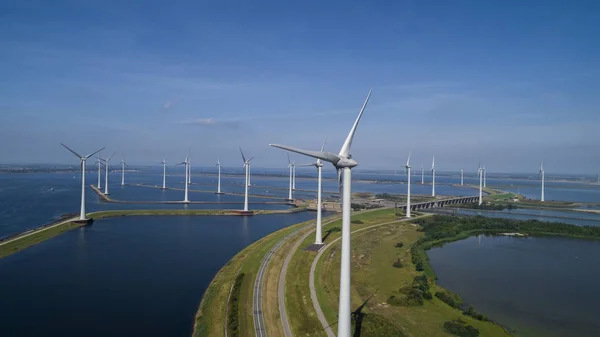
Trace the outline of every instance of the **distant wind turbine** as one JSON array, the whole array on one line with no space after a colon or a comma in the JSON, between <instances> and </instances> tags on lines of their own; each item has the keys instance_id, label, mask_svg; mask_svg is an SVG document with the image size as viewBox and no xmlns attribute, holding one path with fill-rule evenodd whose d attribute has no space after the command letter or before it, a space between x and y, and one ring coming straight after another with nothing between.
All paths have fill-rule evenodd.
<instances>
[{"instance_id":1,"label":"distant wind turbine","mask_svg":"<svg viewBox=\"0 0 600 337\"><path fill-rule=\"evenodd\" d=\"M121 187L125 185L125 167L128 166L122 157L121 165L122 173Z\"/></svg>"},{"instance_id":2,"label":"distant wind turbine","mask_svg":"<svg viewBox=\"0 0 600 337\"><path fill-rule=\"evenodd\" d=\"M104 195L109 195L108 187L109 183L109 160L113 157L115 153L112 154L112 155L108 157L104 160L105 168L105 188Z\"/></svg>"},{"instance_id":3,"label":"distant wind turbine","mask_svg":"<svg viewBox=\"0 0 600 337\"><path fill-rule=\"evenodd\" d=\"M289 151L287 154L288 158L289 178L289 185L288 200L291 201L293 200L293 192L294 188L293 184L294 166L295 162L292 162L289 155Z\"/></svg>"},{"instance_id":4,"label":"distant wind turbine","mask_svg":"<svg viewBox=\"0 0 600 337\"><path fill-rule=\"evenodd\" d=\"M424 182L424 168L422 164L421 173L421 183L423 186Z\"/></svg>"},{"instance_id":5,"label":"distant wind turbine","mask_svg":"<svg viewBox=\"0 0 600 337\"><path fill-rule=\"evenodd\" d=\"M482 205L482 187L483 173L484 169L482 169L481 164L478 165L479 183L479 196L478 205Z\"/></svg>"},{"instance_id":6,"label":"distant wind turbine","mask_svg":"<svg viewBox=\"0 0 600 337\"><path fill-rule=\"evenodd\" d=\"M406 213L406 217L409 218L411 217L411 207L410 203L411 191L411 167L409 162L410 162L411 153L409 152L408 160L407 161L405 166L407 175L407 196Z\"/></svg>"},{"instance_id":7,"label":"distant wind turbine","mask_svg":"<svg viewBox=\"0 0 600 337\"><path fill-rule=\"evenodd\" d=\"M487 185L487 178L486 180L487 174L486 166L484 163L483 170L483 187L485 188Z\"/></svg>"},{"instance_id":8,"label":"distant wind turbine","mask_svg":"<svg viewBox=\"0 0 600 337\"><path fill-rule=\"evenodd\" d=\"M321 159L317 159L316 163L301 165L297 166L316 166L318 175L317 179L318 181L317 198L317 212L315 245L323 245L322 238L322 169L323 165ZM321 152L323 152L327 141L327 138L321 147Z\"/></svg>"},{"instance_id":9,"label":"distant wind turbine","mask_svg":"<svg viewBox=\"0 0 600 337\"><path fill-rule=\"evenodd\" d=\"M219 194L222 194L221 189L221 165L219 157L215 166L217 167L218 171L218 177L217 192L215 193Z\"/></svg>"},{"instance_id":10,"label":"distant wind turbine","mask_svg":"<svg viewBox=\"0 0 600 337\"><path fill-rule=\"evenodd\" d=\"M184 197L183 203L189 203L188 192L189 186L189 176L188 178L189 170L189 163L190 165L189 158L189 151L186 156L184 161L178 164L179 165L185 165L185 177L184 184L185 188Z\"/></svg>"},{"instance_id":11,"label":"distant wind turbine","mask_svg":"<svg viewBox=\"0 0 600 337\"><path fill-rule=\"evenodd\" d=\"M436 196L435 191L435 158L433 155L432 166L431 172L432 174L432 197L434 197Z\"/></svg>"},{"instance_id":12,"label":"distant wind turbine","mask_svg":"<svg viewBox=\"0 0 600 337\"><path fill-rule=\"evenodd\" d=\"M90 157L104 149L104 147L86 156L82 156L65 145L62 142L61 145L71 152L81 160L81 180L82 184L81 193L81 199L80 220L86 220L85 199L85 184L86 164L86 160Z\"/></svg>"},{"instance_id":13,"label":"distant wind turbine","mask_svg":"<svg viewBox=\"0 0 600 337\"><path fill-rule=\"evenodd\" d=\"M187 178L188 176L187 180L187 184L190 184L191 186L191 163L192 162L188 161L187 169L188 173Z\"/></svg>"},{"instance_id":14,"label":"distant wind turbine","mask_svg":"<svg viewBox=\"0 0 600 337\"><path fill-rule=\"evenodd\" d=\"M159 163L163 165L163 179L162 188L163 190L166 189L166 159Z\"/></svg>"},{"instance_id":15,"label":"distant wind turbine","mask_svg":"<svg viewBox=\"0 0 600 337\"><path fill-rule=\"evenodd\" d=\"M288 146L273 144L269 144L272 146L298 153L326 161L332 163L336 168L338 172L338 182L342 193L340 194L342 203L342 232L340 278L340 287L338 321L338 337L350 337L351 333L351 299L350 295L351 267L351 229L350 225L351 215L351 169L359 164L353 159L350 151L353 138L360 120L368 102L371 92L370 91L338 155L330 152L304 150Z\"/></svg>"},{"instance_id":16,"label":"distant wind turbine","mask_svg":"<svg viewBox=\"0 0 600 337\"><path fill-rule=\"evenodd\" d=\"M249 211L248 206L248 192L249 182L250 168L250 164L252 160L254 157L251 158L247 160L244 155L242 150L240 146L240 151L243 161L243 165L245 173L245 180L244 187L245 185L244 200L244 212L248 212Z\"/></svg>"},{"instance_id":17,"label":"distant wind turbine","mask_svg":"<svg viewBox=\"0 0 600 337\"><path fill-rule=\"evenodd\" d=\"M543 161L542 161L540 169L538 176L539 178L541 175L541 201L544 202L545 200L545 172L543 166Z\"/></svg>"},{"instance_id":18,"label":"distant wind turbine","mask_svg":"<svg viewBox=\"0 0 600 337\"><path fill-rule=\"evenodd\" d=\"M102 160L100 156L97 156L96 158L98 166L98 180L96 188L101 189L101 176Z\"/></svg>"},{"instance_id":19,"label":"distant wind turbine","mask_svg":"<svg viewBox=\"0 0 600 337\"><path fill-rule=\"evenodd\" d=\"M460 183L462 187L464 184L464 171L461 167L461 183Z\"/></svg>"}]
</instances>

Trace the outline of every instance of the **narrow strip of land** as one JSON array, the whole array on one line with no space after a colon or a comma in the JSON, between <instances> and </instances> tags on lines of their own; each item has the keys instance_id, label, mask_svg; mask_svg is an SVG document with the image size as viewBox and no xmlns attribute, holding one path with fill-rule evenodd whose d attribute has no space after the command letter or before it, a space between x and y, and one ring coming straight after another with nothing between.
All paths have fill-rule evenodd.
<instances>
[{"instance_id":1,"label":"narrow strip of land","mask_svg":"<svg viewBox=\"0 0 600 337\"><path fill-rule=\"evenodd\" d=\"M30 232L25 233L16 237L5 241L0 243L0 247L14 242L19 240L23 240L23 239L32 235L38 234L43 232L72 222L78 219L78 217L74 217L47 227L42 228L37 230L33 230Z\"/></svg>"}]
</instances>

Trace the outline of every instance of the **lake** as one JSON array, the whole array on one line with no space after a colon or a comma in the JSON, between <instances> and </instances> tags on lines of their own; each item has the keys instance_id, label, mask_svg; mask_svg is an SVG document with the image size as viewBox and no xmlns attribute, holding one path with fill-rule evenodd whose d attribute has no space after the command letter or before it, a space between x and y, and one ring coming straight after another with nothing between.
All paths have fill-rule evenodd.
<instances>
[{"instance_id":1,"label":"lake","mask_svg":"<svg viewBox=\"0 0 600 337\"><path fill-rule=\"evenodd\" d=\"M564 336L593 337L598 336L600 329L600 308L597 304L600 300L600 288L597 283L600 276L600 242L566 238L537 238L483 237L473 237L428 250L430 262L438 277L437 283L443 287L460 295L466 303L473 306L478 311L508 327L517 330L518 336Z\"/></svg>"},{"instance_id":2,"label":"lake","mask_svg":"<svg viewBox=\"0 0 600 337\"><path fill-rule=\"evenodd\" d=\"M228 216L125 217L99 220L91 226L71 231L0 260L0 286L2 297L0 304L0 335L15 337L55 336L60 337L103 336L190 337L193 326L193 320L204 291L217 271L234 255L249 244L276 230L314 218L314 211L283 215L267 215L248 217Z\"/></svg>"}]
</instances>

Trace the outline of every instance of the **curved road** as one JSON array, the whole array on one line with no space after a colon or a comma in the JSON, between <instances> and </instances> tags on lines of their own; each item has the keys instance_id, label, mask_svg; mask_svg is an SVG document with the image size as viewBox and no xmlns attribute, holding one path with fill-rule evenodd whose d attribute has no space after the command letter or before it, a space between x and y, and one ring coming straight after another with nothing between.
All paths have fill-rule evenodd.
<instances>
[{"instance_id":1,"label":"curved road","mask_svg":"<svg viewBox=\"0 0 600 337\"><path fill-rule=\"evenodd\" d=\"M309 277L309 284L311 297L317 316L328 336L329 337L336 337L325 317L318 301L318 300L315 288L315 283L314 276L317 264L322 254L331 246L336 242L342 238L340 237L327 244L323 249L322 248L319 252L315 257L311 266ZM420 217L415 217L408 219L396 220L384 223L374 225L353 231L350 233L353 234L370 229L377 227L391 224L401 222L412 220L419 218Z\"/></svg>"},{"instance_id":2,"label":"curved road","mask_svg":"<svg viewBox=\"0 0 600 337\"><path fill-rule=\"evenodd\" d=\"M262 294L262 287L266 268L271 258L277 249L294 235L312 224L307 225L302 227L289 234L276 244L264 257L262 261L254 284L253 295L253 315L255 335L258 337L265 337L267 336L262 307L263 307Z\"/></svg>"}]
</instances>

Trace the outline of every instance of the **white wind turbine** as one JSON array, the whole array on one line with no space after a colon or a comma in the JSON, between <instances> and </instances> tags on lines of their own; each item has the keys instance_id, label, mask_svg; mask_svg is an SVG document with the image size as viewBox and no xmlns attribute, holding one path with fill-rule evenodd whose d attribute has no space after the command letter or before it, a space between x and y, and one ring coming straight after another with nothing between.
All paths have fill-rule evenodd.
<instances>
[{"instance_id":1,"label":"white wind turbine","mask_svg":"<svg viewBox=\"0 0 600 337\"><path fill-rule=\"evenodd\" d=\"M323 245L322 238L322 169L323 165L321 159L316 159L318 160L314 163L302 165L297 166L316 166L318 174L317 205L316 231L315 244L318 245ZM327 141L327 138L321 147L321 152L323 152Z\"/></svg>"},{"instance_id":2,"label":"white wind turbine","mask_svg":"<svg viewBox=\"0 0 600 337\"><path fill-rule=\"evenodd\" d=\"M461 186L465 185L464 184L464 171L462 167L461 169Z\"/></svg>"},{"instance_id":3,"label":"white wind turbine","mask_svg":"<svg viewBox=\"0 0 600 337\"><path fill-rule=\"evenodd\" d=\"M102 150L105 148L103 148L92 153L86 156L82 156L65 145L61 143L62 146L78 157L81 161L81 179L82 183L81 198L80 220L86 220L85 199L85 184L86 164L86 160L90 157Z\"/></svg>"},{"instance_id":4,"label":"white wind turbine","mask_svg":"<svg viewBox=\"0 0 600 337\"><path fill-rule=\"evenodd\" d=\"M240 152L244 163L243 165L245 173L245 180L244 187L245 185L244 200L244 212L248 212L248 191L249 181L250 167L250 163L254 157L251 158L247 160L244 155L242 150L240 146Z\"/></svg>"},{"instance_id":5,"label":"white wind turbine","mask_svg":"<svg viewBox=\"0 0 600 337\"><path fill-rule=\"evenodd\" d=\"M189 151L186 156L184 161L178 164L179 165L185 165L185 177L184 184L185 188L184 197L183 203L189 203L188 193L189 183L189 176L188 178L189 170L189 163L190 165L189 158Z\"/></svg>"},{"instance_id":6,"label":"white wind turbine","mask_svg":"<svg viewBox=\"0 0 600 337\"><path fill-rule=\"evenodd\" d=\"M541 175L541 201L544 202L545 200L545 172L543 166L543 161L542 161L540 169L538 176L539 178Z\"/></svg>"},{"instance_id":7,"label":"white wind turbine","mask_svg":"<svg viewBox=\"0 0 600 337\"><path fill-rule=\"evenodd\" d=\"M217 167L218 171L218 179L217 190L216 194L222 194L221 189L221 170L222 166L220 162L220 161L219 157L218 159L215 166Z\"/></svg>"},{"instance_id":8,"label":"white wind turbine","mask_svg":"<svg viewBox=\"0 0 600 337\"><path fill-rule=\"evenodd\" d=\"M411 217L411 208L410 204L411 190L411 167L409 162L410 162L411 153L409 151L409 154L407 162L405 166L407 175L407 198L406 213L406 217L409 218Z\"/></svg>"},{"instance_id":9,"label":"white wind turbine","mask_svg":"<svg viewBox=\"0 0 600 337\"><path fill-rule=\"evenodd\" d=\"M483 173L484 169L482 169L481 164L478 165L479 183L479 196L478 205L482 205L482 187Z\"/></svg>"},{"instance_id":10,"label":"white wind turbine","mask_svg":"<svg viewBox=\"0 0 600 337\"><path fill-rule=\"evenodd\" d=\"M162 188L163 190L166 189L166 159L162 160L164 161L158 163L163 165L163 179Z\"/></svg>"},{"instance_id":11,"label":"white wind turbine","mask_svg":"<svg viewBox=\"0 0 600 337\"><path fill-rule=\"evenodd\" d=\"M431 172L432 174L432 197L435 197L436 193L435 195L435 157L433 156Z\"/></svg>"},{"instance_id":12,"label":"white wind turbine","mask_svg":"<svg viewBox=\"0 0 600 337\"><path fill-rule=\"evenodd\" d=\"M115 153L113 153L113 154L105 159L104 158L105 170L105 188L104 195L109 195L108 189L109 179L108 181L109 173L109 160L113 157Z\"/></svg>"},{"instance_id":13,"label":"white wind turbine","mask_svg":"<svg viewBox=\"0 0 600 337\"><path fill-rule=\"evenodd\" d=\"M128 166L124 160L123 157L121 163L122 177L121 182L121 186L124 186L125 184L125 167Z\"/></svg>"},{"instance_id":14,"label":"white wind turbine","mask_svg":"<svg viewBox=\"0 0 600 337\"><path fill-rule=\"evenodd\" d=\"M294 188L293 184L294 166L294 161L293 163L290 159L289 152L288 153L288 158L289 178L289 188L288 199L289 201L293 201L293 192Z\"/></svg>"},{"instance_id":15,"label":"white wind turbine","mask_svg":"<svg viewBox=\"0 0 600 337\"><path fill-rule=\"evenodd\" d=\"M187 184L190 184L191 186L191 161L188 160L187 171Z\"/></svg>"},{"instance_id":16,"label":"white wind turbine","mask_svg":"<svg viewBox=\"0 0 600 337\"><path fill-rule=\"evenodd\" d=\"M292 189L295 190L296 174L296 168L295 161L293 161L292 164L293 177L292 184Z\"/></svg>"},{"instance_id":17,"label":"white wind turbine","mask_svg":"<svg viewBox=\"0 0 600 337\"><path fill-rule=\"evenodd\" d=\"M486 166L484 163L483 170L483 187L486 187L487 185L487 178L486 180L487 174Z\"/></svg>"},{"instance_id":18,"label":"white wind turbine","mask_svg":"<svg viewBox=\"0 0 600 337\"><path fill-rule=\"evenodd\" d=\"M101 189L101 176L102 160L100 156L97 156L96 158L98 166L98 180L96 188Z\"/></svg>"},{"instance_id":19,"label":"white wind turbine","mask_svg":"<svg viewBox=\"0 0 600 337\"><path fill-rule=\"evenodd\" d=\"M323 160L332 163L338 171L338 182L342 191L340 195L342 200L342 230L340 284L339 306L338 319L338 337L350 337L351 331L351 299L350 294L351 262L351 230L350 226L351 214L351 169L359 164L353 159L350 150L353 138L362 115L370 97L371 91L369 93L338 155L330 152L304 150L288 146L273 144L269 144L272 146ZM343 172L343 183L341 180Z\"/></svg>"},{"instance_id":20,"label":"white wind turbine","mask_svg":"<svg viewBox=\"0 0 600 337\"><path fill-rule=\"evenodd\" d=\"M421 183L423 186L424 182L424 168L422 164L421 173Z\"/></svg>"}]
</instances>

